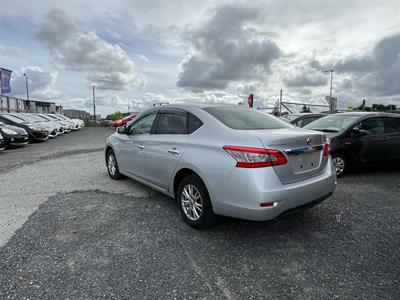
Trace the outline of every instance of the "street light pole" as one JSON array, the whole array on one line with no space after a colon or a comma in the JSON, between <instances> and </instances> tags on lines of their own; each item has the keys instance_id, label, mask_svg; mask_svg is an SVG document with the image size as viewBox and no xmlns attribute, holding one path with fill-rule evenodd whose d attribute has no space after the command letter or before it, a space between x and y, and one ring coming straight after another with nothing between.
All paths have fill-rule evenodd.
<instances>
[{"instance_id":1,"label":"street light pole","mask_svg":"<svg viewBox=\"0 0 400 300\"><path fill-rule=\"evenodd\" d=\"M26 104L28 113L30 110L29 95L28 82L28 78L26 74L27 73L23 73L24 78L25 76L26 82L26 93L27 102Z\"/></svg>"},{"instance_id":2,"label":"street light pole","mask_svg":"<svg viewBox=\"0 0 400 300\"><path fill-rule=\"evenodd\" d=\"M27 100L29 100L29 95L28 82L28 78L26 74L27 73L23 73L24 78L25 76L26 82L26 88Z\"/></svg>"},{"instance_id":3,"label":"street light pole","mask_svg":"<svg viewBox=\"0 0 400 300\"><path fill-rule=\"evenodd\" d=\"M94 118L95 128L97 124L96 123L96 112L95 97L95 85L93 85L93 104Z\"/></svg>"},{"instance_id":4,"label":"street light pole","mask_svg":"<svg viewBox=\"0 0 400 300\"><path fill-rule=\"evenodd\" d=\"M333 77L333 73L336 71L332 69L330 70L325 70L324 73L330 73L330 88L329 101L330 109L330 113L333 113L333 109L332 96L332 89Z\"/></svg>"}]
</instances>

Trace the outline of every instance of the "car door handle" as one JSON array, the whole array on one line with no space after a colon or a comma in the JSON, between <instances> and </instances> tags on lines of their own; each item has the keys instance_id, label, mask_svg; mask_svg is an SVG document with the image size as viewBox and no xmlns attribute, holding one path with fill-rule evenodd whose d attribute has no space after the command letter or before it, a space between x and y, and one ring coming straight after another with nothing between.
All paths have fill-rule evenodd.
<instances>
[{"instance_id":1,"label":"car door handle","mask_svg":"<svg viewBox=\"0 0 400 300\"><path fill-rule=\"evenodd\" d=\"M179 154L180 153L179 150L178 150L174 148L167 151L172 154Z\"/></svg>"},{"instance_id":2,"label":"car door handle","mask_svg":"<svg viewBox=\"0 0 400 300\"><path fill-rule=\"evenodd\" d=\"M137 145L136 147L140 149L144 149L144 145Z\"/></svg>"}]
</instances>

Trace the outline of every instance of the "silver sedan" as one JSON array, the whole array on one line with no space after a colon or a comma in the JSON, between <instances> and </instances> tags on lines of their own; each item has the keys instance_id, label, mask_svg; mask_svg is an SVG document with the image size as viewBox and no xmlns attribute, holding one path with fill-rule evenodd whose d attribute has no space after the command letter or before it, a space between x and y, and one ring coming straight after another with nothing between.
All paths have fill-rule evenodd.
<instances>
[{"instance_id":1,"label":"silver sedan","mask_svg":"<svg viewBox=\"0 0 400 300\"><path fill-rule=\"evenodd\" d=\"M329 152L329 141L323 133L293 127L275 117L250 109L237 106L209 104L183 104L181 105L164 105L142 113L126 126L118 128L117 132L108 138L105 149L106 164L111 178L118 179L127 176L176 199L183 218L189 225L198 228L204 228L214 223L217 215L221 215L251 220L267 220L275 218L282 214L315 205L328 197L334 192L336 185L336 175Z\"/></svg>"}]
</instances>

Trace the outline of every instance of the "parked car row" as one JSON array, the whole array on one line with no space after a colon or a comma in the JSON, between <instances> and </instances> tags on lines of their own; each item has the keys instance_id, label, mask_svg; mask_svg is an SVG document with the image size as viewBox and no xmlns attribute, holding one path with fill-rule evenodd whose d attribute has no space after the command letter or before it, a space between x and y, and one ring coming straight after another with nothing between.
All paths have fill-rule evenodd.
<instances>
[{"instance_id":1,"label":"parked car row","mask_svg":"<svg viewBox=\"0 0 400 300\"><path fill-rule=\"evenodd\" d=\"M31 142L35 142L44 141L50 138L54 138L59 135L84 128L84 122L79 119L71 119L65 116L56 114L15 113L0 113L0 150L4 150L5 148L25 145Z\"/></svg>"},{"instance_id":2,"label":"parked car row","mask_svg":"<svg viewBox=\"0 0 400 300\"><path fill-rule=\"evenodd\" d=\"M318 131L325 132L330 141L331 153L338 177L342 176L351 166L356 166L368 164L375 164L395 162L400 162L400 115L388 113L366 112L349 112L347 113L339 113L331 115L311 113L300 113L283 115L280 119L295 126Z\"/></svg>"}]
</instances>

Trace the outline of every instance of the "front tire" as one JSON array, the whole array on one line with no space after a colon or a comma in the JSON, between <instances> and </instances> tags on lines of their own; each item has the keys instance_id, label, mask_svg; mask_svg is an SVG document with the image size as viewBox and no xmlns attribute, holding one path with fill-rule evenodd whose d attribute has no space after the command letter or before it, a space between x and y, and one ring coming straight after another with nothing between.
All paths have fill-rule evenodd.
<instances>
[{"instance_id":1,"label":"front tire","mask_svg":"<svg viewBox=\"0 0 400 300\"><path fill-rule=\"evenodd\" d=\"M196 175L189 175L180 182L176 196L180 212L182 217L187 224L198 229L203 229L212 225L216 222L216 217L212 210L211 201L206 187L202 180Z\"/></svg>"},{"instance_id":2,"label":"front tire","mask_svg":"<svg viewBox=\"0 0 400 300\"><path fill-rule=\"evenodd\" d=\"M123 178L123 176L124 175L120 174L116 158L114 153L113 150L109 150L107 153L106 160L108 173L111 178L115 180L117 180Z\"/></svg>"},{"instance_id":3,"label":"front tire","mask_svg":"<svg viewBox=\"0 0 400 300\"><path fill-rule=\"evenodd\" d=\"M343 176L348 169L348 162L347 158L343 155L339 153L337 154L332 155L332 159L335 167L337 177L339 178L339 177Z\"/></svg>"}]
</instances>

